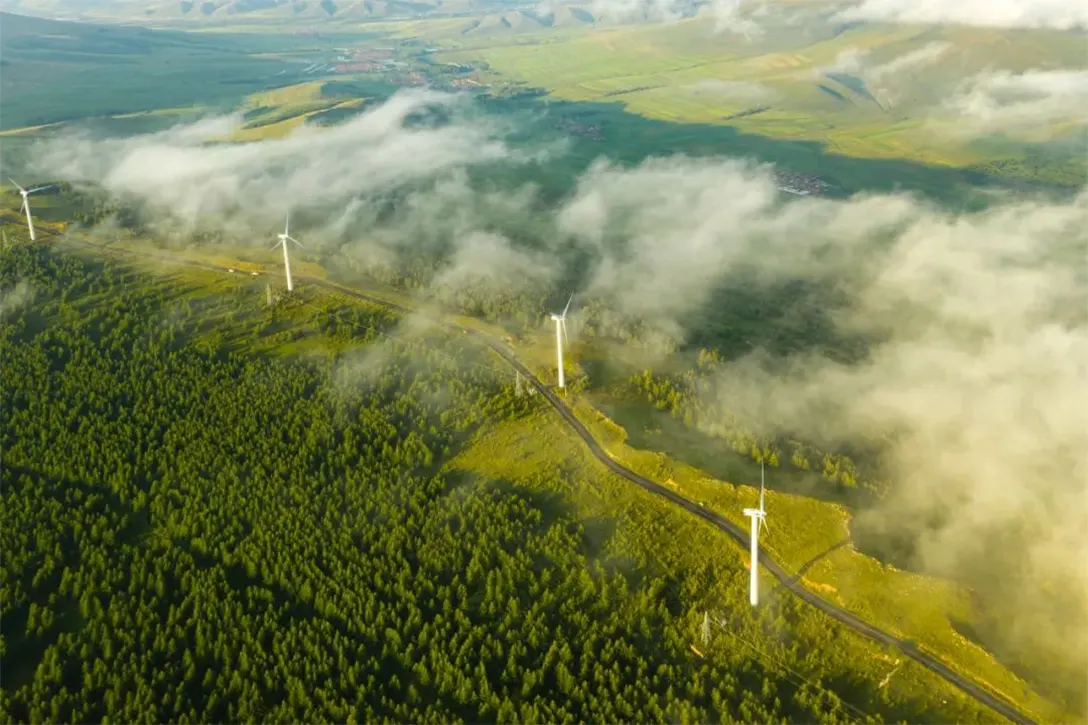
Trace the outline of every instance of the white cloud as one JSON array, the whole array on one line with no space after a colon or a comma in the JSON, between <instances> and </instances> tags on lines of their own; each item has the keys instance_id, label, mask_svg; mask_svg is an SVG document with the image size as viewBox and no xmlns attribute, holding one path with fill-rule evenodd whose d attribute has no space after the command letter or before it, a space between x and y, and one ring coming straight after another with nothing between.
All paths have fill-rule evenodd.
<instances>
[{"instance_id":1,"label":"white cloud","mask_svg":"<svg viewBox=\"0 0 1088 725\"><path fill-rule=\"evenodd\" d=\"M939 61L953 51L952 44L945 42L933 42L883 63L874 62L871 50L854 47L850 47L841 52L831 64L814 68L810 73L811 78L820 78L830 73L838 73L855 76L864 82L867 89L885 110L897 104L911 89L910 74Z\"/></svg>"},{"instance_id":2,"label":"white cloud","mask_svg":"<svg viewBox=\"0 0 1088 725\"><path fill-rule=\"evenodd\" d=\"M742 35L748 40L760 36L763 32L760 22L770 11L770 3L766 0L591 0L588 7L594 18L603 23L672 22L697 15L707 15L714 19L714 32Z\"/></svg>"},{"instance_id":3,"label":"white cloud","mask_svg":"<svg viewBox=\"0 0 1088 725\"><path fill-rule=\"evenodd\" d=\"M34 298L34 291L30 284L25 280L20 280L14 286L9 289L0 289L0 320L30 305Z\"/></svg>"},{"instance_id":4,"label":"white cloud","mask_svg":"<svg viewBox=\"0 0 1088 725\"><path fill-rule=\"evenodd\" d=\"M867 68L865 74L868 81L877 84L894 79L898 76L932 64L947 54L952 48L952 44L945 42L931 42L924 46L908 53L897 57L886 63Z\"/></svg>"},{"instance_id":5,"label":"white cloud","mask_svg":"<svg viewBox=\"0 0 1088 725\"><path fill-rule=\"evenodd\" d=\"M767 170L736 163L676 159L649 161L630 171L602 165L589 172L560 216L560 228L599 252L589 291L623 312L643 315L674 335L705 305L727 270L743 268L748 284L761 285L795 280L832 285L847 301L832 319L839 332L862 334L874 343L866 359L849 366L817 353L771 366L758 354L732 361L721 372L714 397L724 421L735 415L817 441L883 440L893 493L863 518L870 524L902 530L916 537L921 557L932 570L975 577L1000 554L1015 591L987 593L1018 605L1024 618L1009 622L1009 631L1038 632L1039 621L1060 622L1067 635L1037 643L1069 661L1084 655L1076 645L1088 632L1082 594L1071 595L1074 607L1036 596L1030 581L1068 581L1069 591L1083 592L1088 542L1088 423L1084 408L1088 382L1088 191L1068 202L1006 202L979 213L950 214L909 197L881 195L842 201L814 198L783 204Z\"/></svg>"},{"instance_id":6,"label":"white cloud","mask_svg":"<svg viewBox=\"0 0 1088 725\"><path fill-rule=\"evenodd\" d=\"M815 77L820 77L827 73L843 73L850 74L859 72L863 67L863 61L870 54L868 50L851 46L840 52L831 64L814 68L810 73Z\"/></svg>"},{"instance_id":7,"label":"white cloud","mask_svg":"<svg viewBox=\"0 0 1088 725\"><path fill-rule=\"evenodd\" d=\"M342 124L328 128L303 128L285 138L237 144L207 143L224 134L238 122L236 117L213 119L151 135L122 139L94 139L86 135L49 140L36 154L36 169L47 176L98 183L113 194L138 201L174 220L185 231L210 223L242 231L297 207L342 208L361 195L427 179L445 171L476 164L530 160L531 156L511 151L502 139L502 130L493 119L459 117L469 109L463 96L415 90L398 93L380 106ZM434 127L410 125L409 120L415 115L437 107L452 116L451 122Z\"/></svg>"},{"instance_id":8,"label":"white cloud","mask_svg":"<svg viewBox=\"0 0 1088 725\"><path fill-rule=\"evenodd\" d=\"M1063 30L1088 27L1088 4L1080 0L863 0L838 14L841 20L867 20L899 23L976 25L981 26L1026 28L1049 28Z\"/></svg>"},{"instance_id":9,"label":"white cloud","mask_svg":"<svg viewBox=\"0 0 1088 725\"><path fill-rule=\"evenodd\" d=\"M962 86L959 93L947 102L945 110L949 113L948 130L955 133L970 135L1004 132L1044 137L1049 135L1051 125L1064 122L1088 123L1088 70L1061 70L1057 71L1031 71L1022 73L998 72L985 73L971 79Z\"/></svg>"}]
</instances>

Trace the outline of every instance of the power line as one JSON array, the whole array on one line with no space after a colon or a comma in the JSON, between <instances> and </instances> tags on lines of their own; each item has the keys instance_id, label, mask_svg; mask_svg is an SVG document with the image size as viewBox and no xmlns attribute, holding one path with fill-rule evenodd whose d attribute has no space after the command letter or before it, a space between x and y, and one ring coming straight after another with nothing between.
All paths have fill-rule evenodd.
<instances>
[{"instance_id":1,"label":"power line","mask_svg":"<svg viewBox=\"0 0 1088 725\"><path fill-rule=\"evenodd\" d=\"M751 648L757 656L765 659L773 665L785 670L787 674L786 679L801 688L805 683L815 690L833 695L837 701L861 718L860 722L867 722L872 716L862 709L854 705L837 693L810 680L803 674L795 670L783 661L775 657L735 631L728 629L723 620L715 618L714 622L722 629ZM794 679L789 675L799 678L801 683Z\"/></svg>"}]
</instances>

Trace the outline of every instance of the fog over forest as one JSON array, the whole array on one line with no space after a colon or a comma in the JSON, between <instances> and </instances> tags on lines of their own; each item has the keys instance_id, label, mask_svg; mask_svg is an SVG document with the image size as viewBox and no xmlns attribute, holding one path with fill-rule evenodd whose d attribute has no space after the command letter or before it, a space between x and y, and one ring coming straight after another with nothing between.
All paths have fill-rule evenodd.
<instances>
[{"instance_id":1,"label":"fog over forest","mask_svg":"<svg viewBox=\"0 0 1088 725\"><path fill-rule=\"evenodd\" d=\"M1003 622L1011 642L1038 638L1070 662L1082 663L1088 628L1088 465L1084 405L1088 370L1088 190L1066 199L995 196L985 210L961 213L909 195L861 195L845 200L788 197L777 190L772 168L740 159L656 157L630 167L599 160L583 174L560 205L545 206L532 183L535 164L565 151L560 141L512 142L513 121L488 115L463 96L407 90L340 126L243 144L218 144L238 118L215 118L145 136L107 140L71 133L51 138L38 151L41 176L94 185L141 212L149 227L180 244L211 230L236 243L266 248L287 209L295 214L292 232L324 259L343 260L361 270L394 265L407 254L432 258L430 285L452 291L477 289L557 300L576 279L578 296L640 321L663 340L662 357L682 347L696 320L736 274L755 286L797 281L834 289L837 304L825 311L836 332L868 341L861 359L845 362L822 352L801 352L784 360L759 349L730 359L716 374L714 399L730 401L722 414L740 416L770 432L782 428L826 444L879 441L891 490L887 497L859 516L869 525L910 534L925 570L960 577L1014 604L1025 616ZM503 188L486 181L491 170L520 168L525 183ZM895 2L864 2L856 12L892 13Z\"/></svg>"}]
</instances>

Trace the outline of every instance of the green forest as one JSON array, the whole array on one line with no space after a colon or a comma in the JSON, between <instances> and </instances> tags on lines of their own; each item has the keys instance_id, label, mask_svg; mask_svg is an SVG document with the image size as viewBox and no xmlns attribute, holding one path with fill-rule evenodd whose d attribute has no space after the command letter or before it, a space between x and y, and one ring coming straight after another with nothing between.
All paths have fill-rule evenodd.
<instances>
[{"instance_id":1,"label":"green forest","mask_svg":"<svg viewBox=\"0 0 1088 725\"><path fill-rule=\"evenodd\" d=\"M0 639L3 720L10 722L424 721L429 722L991 722L996 719L914 664L905 663L889 686L890 657L790 597L771 597L756 616L747 607L743 556L710 530L646 495L630 499L614 526L643 533L594 543L588 522L550 498L573 499L588 480L558 463L511 482L452 469L447 463L489 429L519 421L542 428L539 396L518 396L513 380L480 345L436 328L399 335L401 322L385 309L298 296L297 304L267 306L248 280L210 286L40 246L21 245L0 255L2 416ZM713 634L701 631L707 610L714 610ZM667 559L679 547L701 555Z\"/></svg>"}]
</instances>

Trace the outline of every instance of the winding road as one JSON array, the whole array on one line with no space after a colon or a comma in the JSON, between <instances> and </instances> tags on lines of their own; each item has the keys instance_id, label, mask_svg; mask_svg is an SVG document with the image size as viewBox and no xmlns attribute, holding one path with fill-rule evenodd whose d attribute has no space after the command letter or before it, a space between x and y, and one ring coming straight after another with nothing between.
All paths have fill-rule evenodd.
<instances>
[{"instance_id":1,"label":"winding road","mask_svg":"<svg viewBox=\"0 0 1088 725\"><path fill-rule=\"evenodd\" d=\"M1018 725L1037 725L1003 697L959 674L936 657L921 649L915 644L884 631L807 589L764 552L759 551L759 562L786 590L850 629L880 644L897 648L906 656L928 669L972 698ZM750 538L742 527L666 487L632 471L611 457L569 407L556 393L515 357L513 352L494 339L476 330L445 320L430 318L433 322L448 329L465 333L488 346L530 382L560 415L583 441L595 458L617 475L652 493L659 495L724 532L747 552ZM323 279L295 274L295 279L349 297L409 314L416 313L415 309L357 291ZM212 271L228 272L227 267L66 238L66 241L128 255L139 256Z\"/></svg>"}]
</instances>

